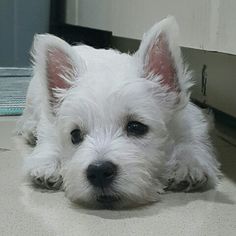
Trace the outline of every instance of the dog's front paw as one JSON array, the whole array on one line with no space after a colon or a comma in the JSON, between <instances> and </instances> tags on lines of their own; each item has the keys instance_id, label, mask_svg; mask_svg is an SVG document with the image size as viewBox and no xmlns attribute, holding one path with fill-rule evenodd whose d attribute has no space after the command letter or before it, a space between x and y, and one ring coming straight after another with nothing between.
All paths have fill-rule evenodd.
<instances>
[{"instance_id":1,"label":"dog's front paw","mask_svg":"<svg viewBox=\"0 0 236 236\"><path fill-rule=\"evenodd\" d=\"M50 190L60 190L63 182L62 176L60 175L56 175L54 176L47 177L43 176L39 177L40 176L33 176L32 175L31 180L35 187L37 187Z\"/></svg>"},{"instance_id":2,"label":"dog's front paw","mask_svg":"<svg viewBox=\"0 0 236 236\"><path fill-rule=\"evenodd\" d=\"M185 191L206 190L215 186L219 181L220 176L221 178L221 173L219 169L219 164L214 157L214 154L210 151L201 147L189 145L183 145L183 144L176 147L173 154L171 158L165 165L163 176L164 183L166 186L165 190L178 191Z\"/></svg>"},{"instance_id":3,"label":"dog's front paw","mask_svg":"<svg viewBox=\"0 0 236 236\"><path fill-rule=\"evenodd\" d=\"M188 174L183 178L178 178L176 175L175 177L173 176L169 178L168 178L165 190L168 191L186 191L184 192L192 191L200 189L202 189L205 187L206 187L208 181L208 177L207 175L203 175L203 177L199 179L193 177L192 175Z\"/></svg>"},{"instance_id":4,"label":"dog's front paw","mask_svg":"<svg viewBox=\"0 0 236 236\"><path fill-rule=\"evenodd\" d=\"M60 169L60 164L54 161L50 162L46 162L40 161L42 162L36 162L39 160L28 160L28 162L26 162L26 166L27 176L28 180L36 187L51 190L57 190L61 189L63 181L62 174L61 176ZM33 165L31 164L34 163Z\"/></svg>"},{"instance_id":5,"label":"dog's front paw","mask_svg":"<svg viewBox=\"0 0 236 236\"><path fill-rule=\"evenodd\" d=\"M169 165L164 176L164 181L166 186L165 190L168 191L185 191L185 192L198 190L205 189L208 185L209 176L207 172L200 164L192 163L180 163L176 162L175 164L170 167Z\"/></svg>"}]
</instances>

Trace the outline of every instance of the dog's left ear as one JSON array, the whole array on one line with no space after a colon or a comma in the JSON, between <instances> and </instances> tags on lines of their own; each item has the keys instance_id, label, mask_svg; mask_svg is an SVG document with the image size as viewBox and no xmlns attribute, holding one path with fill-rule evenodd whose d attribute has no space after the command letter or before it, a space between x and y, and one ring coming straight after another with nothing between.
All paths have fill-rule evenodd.
<instances>
[{"instance_id":1,"label":"dog's left ear","mask_svg":"<svg viewBox=\"0 0 236 236\"><path fill-rule=\"evenodd\" d=\"M178 45L178 26L176 21L174 17L167 17L167 18L158 23L151 28L143 37L140 47L135 56L138 60L140 71L141 77L152 80L157 81L161 87L165 88L165 91L172 92L177 95L181 92L185 91L188 87L186 83L188 82L187 73L184 68L180 48Z\"/></svg>"}]
</instances>

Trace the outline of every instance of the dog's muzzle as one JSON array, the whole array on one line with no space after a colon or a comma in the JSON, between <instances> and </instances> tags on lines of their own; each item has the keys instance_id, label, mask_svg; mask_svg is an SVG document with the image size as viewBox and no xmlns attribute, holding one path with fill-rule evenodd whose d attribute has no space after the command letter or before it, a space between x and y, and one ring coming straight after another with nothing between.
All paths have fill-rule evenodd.
<instances>
[{"instance_id":1,"label":"dog's muzzle","mask_svg":"<svg viewBox=\"0 0 236 236\"><path fill-rule=\"evenodd\" d=\"M96 201L100 204L102 204L105 208L109 208L113 206L113 204L119 201L121 199L116 195L111 195L109 190L113 189L112 188L112 184L114 181L117 175L118 169L117 165L109 161L99 161L101 162L96 162L89 165L86 172L87 177L88 181L94 188L96 192L97 198L96 196Z\"/></svg>"}]
</instances>

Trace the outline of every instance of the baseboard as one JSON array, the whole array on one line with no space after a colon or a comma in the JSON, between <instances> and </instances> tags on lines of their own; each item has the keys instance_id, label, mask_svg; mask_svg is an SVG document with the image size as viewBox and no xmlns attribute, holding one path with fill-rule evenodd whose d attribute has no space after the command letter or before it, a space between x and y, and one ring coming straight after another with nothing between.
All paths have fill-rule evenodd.
<instances>
[{"instance_id":1,"label":"baseboard","mask_svg":"<svg viewBox=\"0 0 236 236\"><path fill-rule=\"evenodd\" d=\"M97 48L111 48L111 44L112 32L94 29L89 28L85 27L77 26L67 24L63 23L65 24L55 25L50 27L50 33L55 35L63 39L69 43L73 45L75 45L79 43L81 43Z\"/></svg>"}]
</instances>

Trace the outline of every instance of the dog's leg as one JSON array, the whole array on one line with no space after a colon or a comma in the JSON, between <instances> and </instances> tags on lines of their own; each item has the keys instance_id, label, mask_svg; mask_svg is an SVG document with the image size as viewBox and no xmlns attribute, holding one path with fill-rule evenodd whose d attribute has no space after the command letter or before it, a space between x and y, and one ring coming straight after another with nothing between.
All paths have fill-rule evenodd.
<instances>
[{"instance_id":1,"label":"dog's leg","mask_svg":"<svg viewBox=\"0 0 236 236\"><path fill-rule=\"evenodd\" d=\"M17 123L16 133L17 135L22 137L25 143L33 147L36 146L37 140L37 126L38 120L34 117L33 116L33 110L32 110L27 107L26 108L23 115L20 118Z\"/></svg>"},{"instance_id":2,"label":"dog's leg","mask_svg":"<svg viewBox=\"0 0 236 236\"><path fill-rule=\"evenodd\" d=\"M58 158L58 154L53 145L47 144L43 143L45 144L40 144L36 146L33 152L25 159L24 168L27 174L29 181L33 183L36 187L44 188L54 190L58 190L61 188L62 184L61 167L61 163L59 159Z\"/></svg>"},{"instance_id":3,"label":"dog's leg","mask_svg":"<svg viewBox=\"0 0 236 236\"><path fill-rule=\"evenodd\" d=\"M19 122L19 127L18 131L27 144L34 147L31 153L24 161L24 167L28 180L38 187L56 190L60 189L62 184L62 178L60 172L60 165L61 167L59 156L53 144L54 137L50 136L53 132L50 123L41 118L40 120L36 119L30 113L27 106L23 116Z\"/></svg>"},{"instance_id":4,"label":"dog's leg","mask_svg":"<svg viewBox=\"0 0 236 236\"><path fill-rule=\"evenodd\" d=\"M203 190L215 186L218 181L219 175L220 177L219 165L215 158L213 153L210 147L206 144L198 143L194 144L190 144L181 143L176 146L171 158L166 164L164 177L164 181L167 187L166 190L177 191L191 191L199 189Z\"/></svg>"},{"instance_id":5,"label":"dog's leg","mask_svg":"<svg viewBox=\"0 0 236 236\"><path fill-rule=\"evenodd\" d=\"M17 122L16 129L16 133L17 135L22 137L25 143L31 146L36 146L37 140L37 128L40 121L40 116L41 118L42 111L41 106L42 108L41 99L38 94L42 94L39 81L38 81L34 76L30 82L27 93L26 102L24 111L22 115Z\"/></svg>"}]
</instances>

